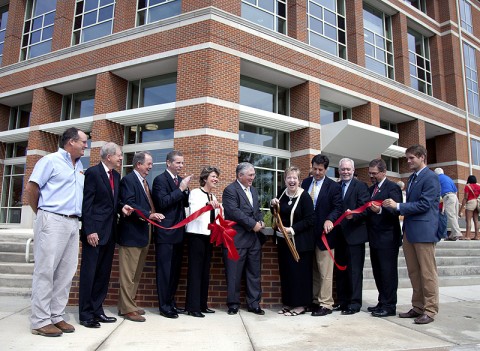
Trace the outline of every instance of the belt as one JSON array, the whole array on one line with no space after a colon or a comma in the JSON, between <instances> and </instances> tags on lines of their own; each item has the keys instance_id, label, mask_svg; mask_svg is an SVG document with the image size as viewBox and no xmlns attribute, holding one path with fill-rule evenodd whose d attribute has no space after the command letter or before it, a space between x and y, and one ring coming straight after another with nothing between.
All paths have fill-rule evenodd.
<instances>
[{"instance_id":1,"label":"belt","mask_svg":"<svg viewBox=\"0 0 480 351\"><path fill-rule=\"evenodd\" d=\"M79 216L75 215L71 215L61 214L45 210L41 208L40 209L40 210L60 216L67 218L75 218L73 219L77 218L78 220Z\"/></svg>"},{"instance_id":2,"label":"belt","mask_svg":"<svg viewBox=\"0 0 480 351\"><path fill-rule=\"evenodd\" d=\"M449 194L454 194L454 192L447 192L442 195L441 196L443 197Z\"/></svg>"}]
</instances>

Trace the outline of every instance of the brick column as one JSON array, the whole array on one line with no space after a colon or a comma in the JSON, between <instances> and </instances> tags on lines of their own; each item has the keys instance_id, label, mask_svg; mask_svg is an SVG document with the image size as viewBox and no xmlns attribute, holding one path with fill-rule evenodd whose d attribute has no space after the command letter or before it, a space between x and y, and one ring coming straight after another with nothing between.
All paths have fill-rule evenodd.
<instances>
[{"instance_id":1,"label":"brick column","mask_svg":"<svg viewBox=\"0 0 480 351\"><path fill-rule=\"evenodd\" d=\"M25 11L25 5L26 1L16 1L10 1L9 5L9 9L8 20L5 34L5 38L3 54L2 59L2 67L18 62L20 57L20 52L22 37L22 29L24 25Z\"/></svg>"},{"instance_id":2,"label":"brick column","mask_svg":"<svg viewBox=\"0 0 480 351\"><path fill-rule=\"evenodd\" d=\"M400 12L392 16L392 29L394 50L394 54L395 80L408 86L410 86L409 59L407 29L408 31L407 20L407 16L403 13Z\"/></svg>"},{"instance_id":3,"label":"brick column","mask_svg":"<svg viewBox=\"0 0 480 351\"><path fill-rule=\"evenodd\" d=\"M377 103L368 102L370 103L356 107L352 109L352 119L356 121L377 127L380 127L380 107Z\"/></svg>"},{"instance_id":4,"label":"brick column","mask_svg":"<svg viewBox=\"0 0 480 351\"><path fill-rule=\"evenodd\" d=\"M363 0L350 0L345 2L346 10L346 20L347 26L346 30L347 34L348 52L348 60L361 66L365 66L364 32L363 17Z\"/></svg>"},{"instance_id":5,"label":"brick column","mask_svg":"<svg viewBox=\"0 0 480 351\"><path fill-rule=\"evenodd\" d=\"M465 108L465 103L463 89L458 87L463 87L462 68L463 63L461 59L459 38L456 36L451 34L447 34L441 37L443 50L443 60L445 72L444 72L446 92L446 102L463 109Z\"/></svg>"},{"instance_id":6,"label":"brick column","mask_svg":"<svg viewBox=\"0 0 480 351\"><path fill-rule=\"evenodd\" d=\"M459 161L460 162L468 163L468 140L465 136L455 133L451 133L435 137L436 163L451 162ZM454 179L465 179L468 177L469 173L468 167L460 165L453 165L451 166L442 166L445 173Z\"/></svg>"},{"instance_id":7,"label":"brick column","mask_svg":"<svg viewBox=\"0 0 480 351\"><path fill-rule=\"evenodd\" d=\"M0 131L7 131L8 129L9 122L10 116L10 107L5 105L0 104Z\"/></svg>"},{"instance_id":8,"label":"brick column","mask_svg":"<svg viewBox=\"0 0 480 351\"><path fill-rule=\"evenodd\" d=\"M136 1L133 6L131 0L116 0L115 5L115 13L113 27L113 33L117 33L135 27L136 21L137 8Z\"/></svg>"},{"instance_id":9,"label":"brick column","mask_svg":"<svg viewBox=\"0 0 480 351\"><path fill-rule=\"evenodd\" d=\"M430 53L431 71L432 77L432 93L434 97L439 99L443 101L447 101L444 75L445 69L444 61L439 58L443 57L442 37L438 36L429 37Z\"/></svg>"},{"instance_id":10,"label":"brick column","mask_svg":"<svg viewBox=\"0 0 480 351\"><path fill-rule=\"evenodd\" d=\"M291 116L297 118L315 123L320 124L320 85L310 81L306 82L290 89L290 106ZM320 130L316 128L303 128L303 129L291 132L290 135L290 149L292 153L304 150L321 150L320 137ZM290 164L299 167L302 173L302 178L306 177L309 172L311 165L311 160L315 154L308 152L306 154L297 156L291 158Z\"/></svg>"},{"instance_id":11,"label":"brick column","mask_svg":"<svg viewBox=\"0 0 480 351\"><path fill-rule=\"evenodd\" d=\"M56 12L55 16L54 31L52 41L52 52L61 49L66 48L71 46L72 42L72 33L73 23L75 12L75 0L64 0L62 1L57 1Z\"/></svg>"},{"instance_id":12,"label":"brick column","mask_svg":"<svg viewBox=\"0 0 480 351\"><path fill-rule=\"evenodd\" d=\"M308 43L308 33L307 4L307 0L296 0L292 1L288 1L287 4L288 9L287 18L288 18L287 25L288 27L287 32L288 36L289 36L303 42Z\"/></svg>"},{"instance_id":13,"label":"brick column","mask_svg":"<svg viewBox=\"0 0 480 351\"><path fill-rule=\"evenodd\" d=\"M182 0L182 13L185 13L199 9L211 6L215 7L238 16L241 16L241 1L217 0Z\"/></svg>"},{"instance_id":14,"label":"brick column","mask_svg":"<svg viewBox=\"0 0 480 351\"><path fill-rule=\"evenodd\" d=\"M398 144L400 146L407 148L413 145L418 144L422 145L427 147L426 142L425 126L425 122L417 119L411 121L400 123L397 125L399 137ZM405 173L410 171L407 165L405 158L400 158L399 163L400 173Z\"/></svg>"}]
</instances>

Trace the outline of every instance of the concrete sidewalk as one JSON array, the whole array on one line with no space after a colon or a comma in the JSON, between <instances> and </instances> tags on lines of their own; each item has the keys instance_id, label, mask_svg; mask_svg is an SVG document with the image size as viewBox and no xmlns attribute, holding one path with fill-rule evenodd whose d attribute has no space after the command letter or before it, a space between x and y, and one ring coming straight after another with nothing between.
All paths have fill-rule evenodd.
<instances>
[{"instance_id":1,"label":"concrete sidewalk","mask_svg":"<svg viewBox=\"0 0 480 351\"><path fill-rule=\"evenodd\" d=\"M29 326L30 302L28 298L8 296L0 298L0 350L125 350L135 348L142 351L151 350L246 350L343 350L480 350L480 285L440 288L440 312L434 323L426 325L415 325L412 320L395 317L375 318L365 311L367 307L376 304L376 290L364 290L364 304L360 313L343 317L339 312L323 317L312 317L308 314L292 317L278 315L276 310L266 310L265 316L257 316L242 309L238 315L228 316L223 309L203 318L196 318L184 315L175 320L163 318L153 309L147 310L145 323L137 323L121 319L113 324L102 324L101 329L89 329L79 325L77 307L68 307L66 319L76 327L76 332L55 338L48 338L31 334ZM406 312L410 307L411 289L399 289L397 312ZM116 307L107 308L107 315L116 315Z\"/></svg>"}]
</instances>

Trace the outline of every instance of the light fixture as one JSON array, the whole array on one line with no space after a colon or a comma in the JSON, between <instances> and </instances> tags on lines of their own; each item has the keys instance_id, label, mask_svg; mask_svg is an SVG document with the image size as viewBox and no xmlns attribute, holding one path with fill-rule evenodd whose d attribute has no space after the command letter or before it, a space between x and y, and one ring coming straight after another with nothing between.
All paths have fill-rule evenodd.
<instances>
[{"instance_id":1,"label":"light fixture","mask_svg":"<svg viewBox=\"0 0 480 351\"><path fill-rule=\"evenodd\" d=\"M145 129L151 131L158 130L158 125L156 124L151 123L153 124L147 124L145 125Z\"/></svg>"}]
</instances>

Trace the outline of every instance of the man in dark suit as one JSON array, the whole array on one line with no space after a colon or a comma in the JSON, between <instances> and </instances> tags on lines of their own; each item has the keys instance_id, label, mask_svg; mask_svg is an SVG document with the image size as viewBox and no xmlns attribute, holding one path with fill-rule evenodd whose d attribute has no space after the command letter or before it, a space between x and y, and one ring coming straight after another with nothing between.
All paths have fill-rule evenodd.
<instances>
[{"instance_id":1,"label":"man in dark suit","mask_svg":"<svg viewBox=\"0 0 480 351\"><path fill-rule=\"evenodd\" d=\"M100 152L101 162L97 165L91 167L85 171L84 192L82 210L82 228L81 232L82 250L82 256L80 272L79 301L79 323L89 328L99 328L101 323L111 323L116 321L116 317L106 317L102 305L107 293L115 246L115 239L117 220L117 206L120 178L119 174L113 167L120 167L123 156L120 147L114 143L109 142L102 146Z\"/></svg>"},{"instance_id":2,"label":"man in dark suit","mask_svg":"<svg viewBox=\"0 0 480 351\"><path fill-rule=\"evenodd\" d=\"M401 231L398 213L395 209L389 208L384 208L372 204L367 211L369 215L367 221L371 263L374 277L378 292L378 302L376 306L367 308L375 317L381 317L392 316L396 314L397 293L398 283L398 260L399 248L401 244ZM402 192L400 187L395 183L386 178L386 164L384 160L380 158L371 161L369 165L369 175L373 184L369 189L371 200L384 200L390 198L398 203L402 203Z\"/></svg>"},{"instance_id":3,"label":"man in dark suit","mask_svg":"<svg viewBox=\"0 0 480 351\"><path fill-rule=\"evenodd\" d=\"M160 228L155 228L156 275L156 280L160 314L167 318L178 318L178 313L185 312L176 307L175 302L175 294L178 286L180 274L183 248L184 227L173 230L168 230ZM153 201L156 209L165 215L164 227L170 227L185 219L185 207L188 207L188 198L189 194L188 187L192 175L182 178L179 175L184 166L184 158L181 152L174 150L167 154L166 160L167 168L164 173L160 174L154 179L153 186Z\"/></svg>"},{"instance_id":4,"label":"man in dark suit","mask_svg":"<svg viewBox=\"0 0 480 351\"><path fill-rule=\"evenodd\" d=\"M334 264L321 238L322 231L326 231L327 243L334 253L334 240L333 223L339 218L342 213L342 207L341 190L340 185L325 175L329 165L329 158L320 154L313 157L311 162L312 166L312 176L303 180L302 184L302 188L309 192L313 202L315 213L315 230L316 242L313 283L314 282L313 290L314 306L311 316L324 316L332 313L333 302L333 270Z\"/></svg>"},{"instance_id":5,"label":"man in dark suit","mask_svg":"<svg viewBox=\"0 0 480 351\"><path fill-rule=\"evenodd\" d=\"M128 216L121 216L118 228L119 260L119 305L118 303L119 314L126 319L137 322L145 322L144 316L145 312L136 305L135 297L144 267L151 235L151 225L135 212ZM148 184L146 178L153 165L152 156L148 151L134 153L133 162L134 170L123 178L120 183L119 196L119 206L122 207L126 205L138 210L147 218L151 220L159 221L165 217L161 214L156 212L153 203L151 196L151 192Z\"/></svg>"},{"instance_id":6,"label":"man in dark suit","mask_svg":"<svg viewBox=\"0 0 480 351\"><path fill-rule=\"evenodd\" d=\"M412 307L408 312L399 314L399 318L415 318L414 323L419 324L427 324L433 322L438 310L439 298L438 279L435 255L435 244L442 239L438 232L440 188L438 176L426 166L427 150L422 145L414 145L406 149L406 156L409 167L414 173L410 177L407 186L406 203L398 203L392 199L383 200L383 206L395 209L404 216L403 227L403 250L413 291L412 298Z\"/></svg>"},{"instance_id":7,"label":"man in dark suit","mask_svg":"<svg viewBox=\"0 0 480 351\"><path fill-rule=\"evenodd\" d=\"M335 256L336 261L341 265L346 265L347 269L343 271L339 270L336 271L337 293L337 309L341 310L342 315L351 315L359 312L362 304L362 295L363 271L365 256L365 244L368 240L368 234L366 222L367 213L365 211L359 214L348 215L337 228L337 238ZM339 169L341 181L343 202L343 211L353 210L365 204L370 198L367 185L354 177L354 161L345 157L339 163Z\"/></svg>"},{"instance_id":8,"label":"man in dark suit","mask_svg":"<svg viewBox=\"0 0 480 351\"><path fill-rule=\"evenodd\" d=\"M234 261L228 258L228 252L226 248L223 249L227 286L227 303L229 315L237 314L240 303L240 293L242 274L245 267L248 311L260 315L265 314L259 305L261 298L261 248L265 238L260 232L265 226L262 220L263 216L260 210L257 190L252 185L255 178L255 170L252 164L245 162L236 165L236 180L225 188L223 194L223 203L225 214L225 219L235 221L237 225L233 226L237 233L234 238L234 242L240 257L238 261Z\"/></svg>"}]
</instances>

